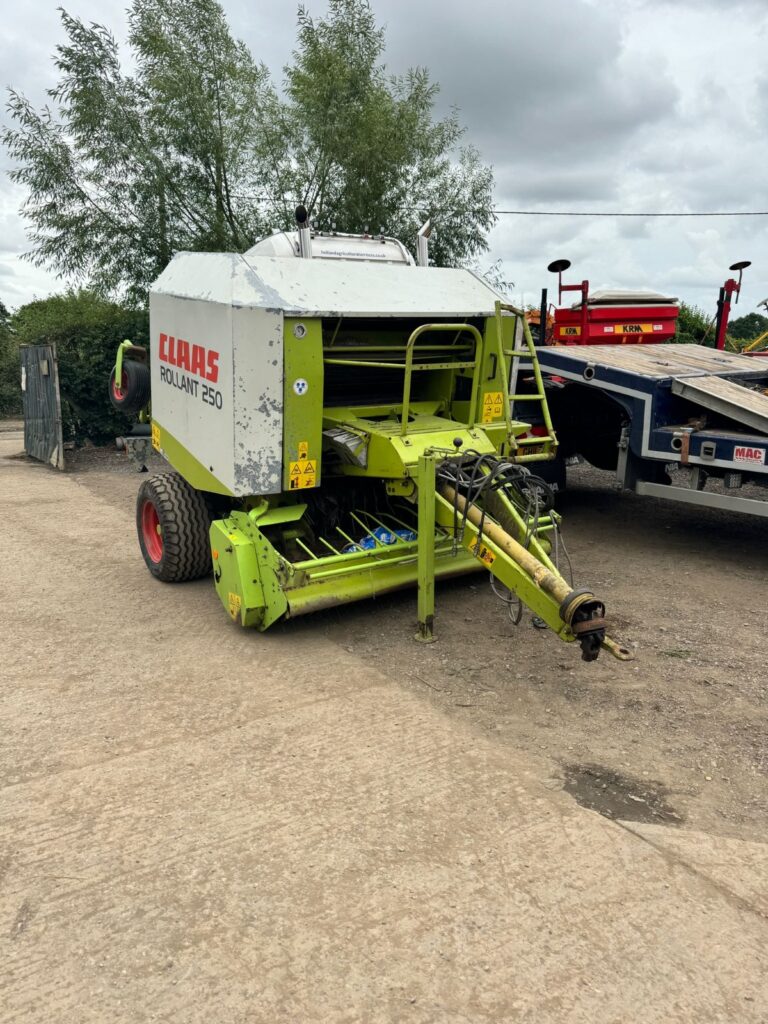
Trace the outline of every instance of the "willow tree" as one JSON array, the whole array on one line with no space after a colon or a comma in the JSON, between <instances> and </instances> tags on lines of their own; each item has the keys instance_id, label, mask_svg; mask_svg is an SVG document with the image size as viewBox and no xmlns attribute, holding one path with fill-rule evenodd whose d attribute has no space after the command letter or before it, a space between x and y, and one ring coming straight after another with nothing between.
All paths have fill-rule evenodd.
<instances>
[{"instance_id":1,"label":"willow tree","mask_svg":"<svg viewBox=\"0 0 768 1024\"><path fill-rule=\"evenodd\" d=\"M67 42L56 49L55 63L60 75L46 108L37 111L25 97L12 90L9 105L14 123L5 133L5 142L16 165L11 176L26 188L28 197L22 211L31 226L32 261L107 291L124 289L140 295L178 249L242 249L265 227L258 202L247 197L262 185L258 121L273 99L266 70L256 64L245 46L232 38L221 7L213 0L135 0L129 14L129 42L136 71L132 76L122 69L114 35L103 25L88 25L62 11Z\"/></svg>"},{"instance_id":2,"label":"willow tree","mask_svg":"<svg viewBox=\"0 0 768 1024\"><path fill-rule=\"evenodd\" d=\"M361 0L330 0L327 17L315 22L304 7L299 8L298 40L292 63L285 68L286 120L291 127L292 164L295 174L293 190L321 225L336 223L339 230L360 231L367 223L374 232L381 226L410 245L420 224L430 216L437 228L430 252L436 263L457 265L468 261L487 248L486 234L496 219L492 211L493 176L490 167L484 166L476 149L461 145L464 132L455 109L447 118L435 119L434 108L438 90L425 68L416 68L399 77L389 75L383 62L385 38L368 3Z\"/></svg>"},{"instance_id":3,"label":"willow tree","mask_svg":"<svg viewBox=\"0 0 768 1024\"><path fill-rule=\"evenodd\" d=\"M425 69L415 69L400 77L389 76L383 61L385 39L366 0L331 0L327 15L317 22L299 8L297 45L280 93L264 67L231 32L217 0L134 0L128 12L132 75L124 70L114 35L103 25L86 24L62 11L66 39L53 58L60 76L45 108L39 111L19 92L10 91L11 126L3 135L14 164L12 176L28 193L22 211L30 226L31 261L103 291L143 298L148 285L177 250L243 250L269 227L291 227L294 206L302 202L320 224L351 231L384 229L410 243L418 226L430 215L438 227L431 254L438 264L471 262L486 247L485 236L492 223L492 173L473 148L461 145L463 132L455 111L443 119L433 116L437 89Z\"/></svg>"}]
</instances>

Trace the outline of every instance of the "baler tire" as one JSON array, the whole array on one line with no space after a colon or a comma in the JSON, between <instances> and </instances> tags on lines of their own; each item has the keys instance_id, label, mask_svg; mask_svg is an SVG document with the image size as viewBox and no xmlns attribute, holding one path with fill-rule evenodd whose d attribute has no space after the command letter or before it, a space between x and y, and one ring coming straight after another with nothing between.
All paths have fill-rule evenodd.
<instances>
[{"instance_id":1,"label":"baler tire","mask_svg":"<svg viewBox=\"0 0 768 1024\"><path fill-rule=\"evenodd\" d=\"M149 367L146 363L131 359L124 359L122 366L121 383L117 386L115 376L115 367L111 372L109 384L109 392L110 400L114 408L121 412L131 415L137 413L146 406L149 401L151 392Z\"/></svg>"},{"instance_id":2,"label":"baler tire","mask_svg":"<svg viewBox=\"0 0 768 1024\"><path fill-rule=\"evenodd\" d=\"M190 486L177 472L165 472L154 475L143 482L138 492L136 518L139 543L146 565L153 576L164 582L182 582L197 579L210 574L212 570L209 535L211 517L204 495Z\"/></svg>"}]
</instances>

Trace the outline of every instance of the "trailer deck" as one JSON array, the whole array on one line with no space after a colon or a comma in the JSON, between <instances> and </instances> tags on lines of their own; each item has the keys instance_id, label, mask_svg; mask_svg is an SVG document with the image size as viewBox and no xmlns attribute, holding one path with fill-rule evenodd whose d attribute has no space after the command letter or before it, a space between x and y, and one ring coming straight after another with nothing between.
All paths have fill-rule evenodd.
<instances>
[{"instance_id":1,"label":"trailer deck","mask_svg":"<svg viewBox=\"0 0 768 1024\"><path fill-rule=\"evenodd\" d=\"M540 367L549 377L550 400L556 427L558 401L567 391L572 411L576 392L584 412L574 431L600 430L599 417L607 402L621 414L621 429L616 439L616 468L618 484L635 492L696 504L768 516L768 502L735 494L746 482L768 485L768 367L759 359L700 346L672 344L651 345L555 346L538 348ZM708 479L718 477L722 482L722 491L707 490ZM513 369L513 380L526 371L524 363ZM589 393L599 392L601 397L590 402Z\"/></svg>"},{"instance_id":2,"label":"trailer deck","mask_svg":"<svg viewBox=\"0 0 768 1024\"><path fill-rule=\"evenodd\" d=\"M768 372L750 357L697 345L668 343L653 345L630 345L556 346L538 348L540 364L557 372L556 367L562 365L570 367L577 365L598 367L606 371L624 371L657 380L678 376L691 376L711 374L724 374L750 378L767 377Z\"/></svg>"}]
</instances>

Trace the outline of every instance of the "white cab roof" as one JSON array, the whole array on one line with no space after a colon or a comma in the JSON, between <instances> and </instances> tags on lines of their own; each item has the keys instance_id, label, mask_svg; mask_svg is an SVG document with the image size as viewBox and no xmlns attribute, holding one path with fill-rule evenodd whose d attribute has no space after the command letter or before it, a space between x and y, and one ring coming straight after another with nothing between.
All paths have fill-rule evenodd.
<instances>
[{"instance_id":1,"label":"white cab roof","mask_svg":"<svg viewBox=\"0 0 768 1024\"><path fill-rule=\"evenodd\" d=\"M504 298L470 270L372 263L365 261L294 259L225 253L183 253L176 255L151 288L152 293L172 295L182 299L202 300L239 307L268 309L290 315L362 317L415 317L419 318L482 317L493 315L495 302Z\"/></svg>"}]
</instances>

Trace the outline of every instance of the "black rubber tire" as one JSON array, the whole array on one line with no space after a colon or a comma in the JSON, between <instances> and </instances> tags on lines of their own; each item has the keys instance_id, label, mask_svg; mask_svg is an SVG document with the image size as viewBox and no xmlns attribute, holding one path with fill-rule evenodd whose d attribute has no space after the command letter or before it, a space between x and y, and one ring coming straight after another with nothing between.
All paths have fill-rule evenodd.
<instances>
[{"instance_id":1,"label":"black rubber tire","mask_svg":"<svg viewBox=\"0 0 768 1024\"><path fill-rule=\"evenodd\" d=\"M124 359L122 366L122 380L119 389L115 385L115 367L111 372L109 384L109 396L113 407L122 412L131 415L137 413L146 406L150 398L150 372L149 367L146 363L131 359Z\"/></svg>"},{"instance_id":2,"label":"black rubber tire","mask_svg":"<svg viewBox=\"0 0 768 1024\"><path fill-rule=\"evenodd\" d=\"M166 472L152 475L142 483L137 496L136 522L140 547L146 564L152 575L164 582L181 582L202 578L212 572L209 532L211 517L204 495L190 486L177 472ZM153 506L159 523L162 551L157 559L148 551L144 528L145 507L148 503Z\"/></svg>"}]
</instances>

